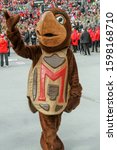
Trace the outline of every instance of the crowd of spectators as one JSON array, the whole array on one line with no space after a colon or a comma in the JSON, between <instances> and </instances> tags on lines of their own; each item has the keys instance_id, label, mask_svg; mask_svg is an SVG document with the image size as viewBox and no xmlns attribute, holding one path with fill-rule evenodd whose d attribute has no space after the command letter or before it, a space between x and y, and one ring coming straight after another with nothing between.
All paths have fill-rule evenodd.
<instances>
[{"instance_id":1,"label":"crowd of spectators","mask_svg":"<svg viewBox=\"0 0 117 150\"><path fill-rule=\"evenodd\" d=\"M41 13L43 13L44 10L53 7L58 7L65 10L68 14L71 20L72 27L74 30L74 28L79 32L81 33L83 29L87 27L93 30L100 26L100 4L98 0L85 0L85 2L80 0L44 0L44 3L37 6L34 5L34 1L36 0L28 1L30 0L0 0L0 33L5 34L6 29L5 20L3 14L3 10L6 9L12 14L19 14L21 17L20 21L18 24L18 26L23 38L26 39L26 36L29 35L30 40L31 38L32 35L34 35L29 33L34 32L35 27L37 23L39 20ZM33 45L36 42L32 42ZM28 32L29 34L26 33ZM36 36L35 39L36 41Z\"/></svg>"},{"instance_id":2,"label":"crowd of spectators","mask_svg":"<svg viewBox=\"0 0 117 150\"><path fill-rule=\"evenodd\" d=\"M34 1L24 0L19 0L21 1L15 0L9 0L7 4L4 3L3 0L0 0L0 11L1 9L0 18L1 22L0 23L2 27L3 32L5 28L5 25L2 10L5 9L9 10L12 14L16 13L20 14L21 18L20 21L19 26L21 29L27 26L28 27L33 26L34 28L36 24L39 20L40 15L44 9L45 7L45 9L56 6L57 7L59 7L65 10L69 15L71 19L72 27L77 26L77 29L80 30L84 27L82 26L89 26L94 27L100 24L100 14L99 3L95 2L89 2L81 3L80 0L77 0L77 2L74 0L62 0L58 1L52 0L45 0L45 6L43 5L38 6L40 7L34 7Z\"/></svg>"}]
</instances>

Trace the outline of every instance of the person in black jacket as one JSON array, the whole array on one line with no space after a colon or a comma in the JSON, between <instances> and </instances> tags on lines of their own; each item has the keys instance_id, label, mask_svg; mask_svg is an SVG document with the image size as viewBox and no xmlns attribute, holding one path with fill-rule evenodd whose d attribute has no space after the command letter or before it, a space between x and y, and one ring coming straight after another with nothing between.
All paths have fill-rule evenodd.
<instances>
[{"instance_id":1,"label":"person in black jacket","mask_svg":"<svg viewBox=\"0 0 117 150\"><path fill-rule=\"evenodd\" d=\"M26 28L26 30L24 34L24 42L28 45L29 45L30 39L29 29Z\"/></svg>"},{"instance_id":2,"label":"person in black jacket","mask_svg":"<svg viewBox=\"0 0 117 150\"><path fill-rule=\"evenodd\" d=\"M35 30L36 29L33 29L30 34L31 41L32 45L36 45L37 36Z\"/></svg>"},{"instance_id":3,"label":"person in black jacket","mask_svg":"<svg viewBox=\"0 0 117 150\"><path fill-rule=\"evenodd\" d=\"M89 45L91 41L90 35L87 30L87 27L85 27L84 30L81 35L80 40L83 46L84 52L86 56L87 54L87 52L89 56L90 54Z\"/></svg>"}]
</instances>

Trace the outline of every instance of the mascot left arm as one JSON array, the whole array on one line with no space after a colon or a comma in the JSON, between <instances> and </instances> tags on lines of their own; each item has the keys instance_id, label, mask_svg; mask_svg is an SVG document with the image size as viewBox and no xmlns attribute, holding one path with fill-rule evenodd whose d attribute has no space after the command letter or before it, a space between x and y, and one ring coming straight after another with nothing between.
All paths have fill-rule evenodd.
<instances>
[{"instance_id":1,"label":"mascot left arm","mask_svg":"<svg viewBox=\"0 0 117 150\"><path fill-rule=\"evenodd\" d=\"M26 46L23 41L21 37L20 33L17 27L16 26L16 25L19 21L20 20L20 16L18 15L16 15L10 16L7 11L4 11L4 15L6 20L7 30L7 36L11 42L13 46L14 51L19 55L22 57L27 58L34 59L32 60L36 59L33 57L39 56L41 53L40 47L38 46Z\"/></svg>"},{"instance_id":2,"label":"mascot left arm","mask_svg":"<svg viewBox=\"0 0 117 150\"><path fill-rule=\"evenodd\" d=\"M67 106L66 106L65 110L66 112L70 112L76 108L79 104L80 103L80 99L82 92L81 94L82 90L82 87L80 83L79 84L79 79L77 66L75 58L71 50L69 48L67 56L68 58L68 62L69 66L68 71L68 81L70 85L70 95Z\"/></svg>"}]
</instances>

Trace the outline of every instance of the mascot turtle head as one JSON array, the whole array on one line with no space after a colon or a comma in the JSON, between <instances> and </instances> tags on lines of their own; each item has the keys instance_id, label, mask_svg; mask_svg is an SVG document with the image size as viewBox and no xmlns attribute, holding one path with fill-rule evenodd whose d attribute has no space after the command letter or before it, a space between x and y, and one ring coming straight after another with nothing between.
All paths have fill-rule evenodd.
<instances>
[{"instance_id":1,"label":"mascot turtle head","mask_svg":"<svg viewBox=\"0 0 117 150\"><path fill-rule=\"evenodd\" d=\"M49 52L59 51L69 46L70 45L71 29L71 25L69 17L66 12L58 8L52 8L54 9L49 9L49 10L44 12L41 17L39 23L38 21L36 29L37 37L38 37L41 48L46 51Z\"/></svg>"}]
</instances>

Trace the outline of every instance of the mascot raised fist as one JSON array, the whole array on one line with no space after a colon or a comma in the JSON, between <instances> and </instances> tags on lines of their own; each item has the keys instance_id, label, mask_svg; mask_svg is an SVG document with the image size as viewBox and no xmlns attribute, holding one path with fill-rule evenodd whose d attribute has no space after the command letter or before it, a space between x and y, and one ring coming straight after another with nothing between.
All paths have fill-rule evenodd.
<instances>
[{"instance_id":1,"label":"mascot raised fist","mask_svg":"<svg viewBox=\"0 0 117 150\"><path fill-rule=\"evenodd\" d=\"M38 112L39 114L40 122L42 127L41 146L43 150L64 150L64 146L57 134L61 121L61 116L63 112L70 112L76 108L79 104L82 90L81 84L79 83L79 79L76 61L71 49L70 48L71 29L71 25L70 20L67 14L62 10L57 8L53 8L48 10L43 13L39 21L36 26L36 33L39 41L39 45L32 45L34 46L25 45L18 29L16 26L20 19L19 15L10 16L6 10L4 13L6 19L7 31L7 36L11 42L14 50L19 56L33 60L32 61L32 65L29 72L27 91L27 95L30 108L33 113Z\"/></svg>"}]
</instances>

